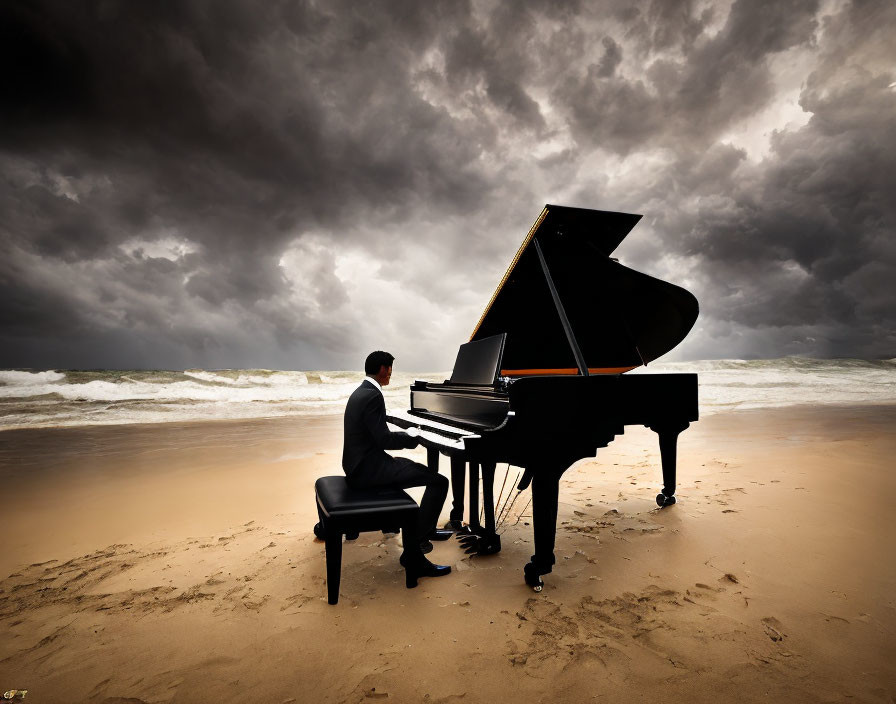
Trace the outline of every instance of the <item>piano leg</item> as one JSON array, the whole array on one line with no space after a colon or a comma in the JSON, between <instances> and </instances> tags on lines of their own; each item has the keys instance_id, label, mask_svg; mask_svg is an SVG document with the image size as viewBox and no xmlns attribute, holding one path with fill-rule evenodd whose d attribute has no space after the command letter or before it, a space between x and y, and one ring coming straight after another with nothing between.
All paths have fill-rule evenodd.
<instances>
[{"instance_id":1,"label":"piano leg","mask_svg":"<svg viewBox=\"0 0 896 704\"><path fill-rule=\"evenodd\" d=\"M495 530L494 499L493 493L495 470L496 464L493 462L485 462L481 464L481 469L483 488L483 503L485 526L485 531L494 534Z\"/></svg>"},{"instance_id":2,"label":"piano leg","mask_svg":"<svg viewBox=\"0 0 896 704\"><path fill-rule=\"evenodd\" d=\"M450 459L451 474L450 478L452 491L452 507L450 511L449 518L452 525L452 529L457 530L461 529L464 512L465 472L466 468L464 459L459 456L452 456Z\"/></svg>"},{"instance_id":3,"label":"piano leg","mask_svg":"<svg viewBox=\"0 0 896 704\"><path fill-rule=\"evenodd\" d=\"M438 473L439 469L439 452L437 448L427 447L427 465L430 471Z\"/></svg>"},{"instance_id":4,"label":"piano leg","mask_svg":"<svg viewBox=\"0 0 896 704\"><path fill-rule=\"evenodd\" d=\"M494 492L495 462L485 462L481 465L483 488L483 509L485 525L478 542L477 551L478 555L488 555L495 554L501 550L500 536L496 534L495 517Z\"/></svg>"},{"instance_id":5,"label":"piano leg","mask_svg":"<svg viewBox=\"0 0 896 704\"><path fill-rule=\"evenodd\" d=\"M677 440L680 433L689 427L689 423L663 424L648 426L658 434L660 447L664 489L656 498L658 506L663 507L675 504L677 452Z\"/></svg>"},{"instance_id":6,"label":"piano leg","mask_svg":"<svg viewBox=\"0 0 896 704\"><path fill-rule=\"evenodd\" d=\"M489 555L495 554L501 550L500 536L495 531L494 494L493 489L494 485L495 467L495 462L485 462L481 464L483 485L483 510L485 526L481 525L479 521L479 474L480 464L476 462L470 462L469 481L470 509L469 532L465 534L457 534L462 546L467 554Z\"/></svg>"},{"instance_id":7,"label":"piano leg","mask_svg":"<svg viewBox=\"0 0 896 704\"><path fill-rule=\"evenodd\" d=\"M555 561L554 551L558 508L559 480L563 470L555 471L547 467L538 467L533 473L532 494L533 526L535 553L524 569L525 582L535 591L540 592L544 586L540 576L551 572Z\"/></svg>"},{"instance_id":8,"label":"piano leg","mask_svg":"<svg viewBox=\"0 0 896 704\"><path fill-rule=\"evenodd\" d=\"M479 521L479 466L478 462L469 462L469 489L469 527L472 532L478 534L481 529Z\"/></svg>"}]
</instances>

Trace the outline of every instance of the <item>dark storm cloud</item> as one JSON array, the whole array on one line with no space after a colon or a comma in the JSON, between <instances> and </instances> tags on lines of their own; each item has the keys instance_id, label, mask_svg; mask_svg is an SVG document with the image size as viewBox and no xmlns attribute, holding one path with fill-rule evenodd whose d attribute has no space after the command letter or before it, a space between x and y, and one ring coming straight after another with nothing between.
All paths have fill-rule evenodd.
<instances>
[{"instance_id":1,"label":"dark storm cloud","mask_svg":"<svg viewBox=\"0 0 896 704\"><path fill-rule=\"evenodd\" d=\"M726 207L698 211L685 245L707 271L718 272L704 297L706 311L716 319L730 318L747 329L779 331L778 342L784 351L832 355L891 355L896 343L896 306L885 280L896 273L896 205L888 194L896 193L896 93L888 87L896 77L896 54L889 48L888 29L896 19L892 6L874 11L866 4L857 4L826 20L826 40L816 69L808 76L799 102L812 116L804 127L774 134L769 156L762 164L741 170L726 190L731 199ZM817 332L799 331L795 340L792 333L807 326Z\"/></svg>"},{"instance_id":2,"label":"dark storm cloud","mask_svg":"<svg viewBox=\"0 0 896 704\"><path fill-rule=\"evenodd\" d=\"M888 3L661 2L577 3L422 3L196 2L173 3L77 2L5 2L0 10L0 156L3 160L0 219L3 349L0 366L356 366L367 346L390 347L412 366L430 368L450 365L450 350L470 330L519 241L545 201L646 213L622 250L629 264L688 285L701 299L704 314L684 353L701 356L808 354L893 355L894 311L885 290L893 275L894 111L896 62L887 32L896 19ZM794 90L809 121L792 128L773 118L785 89ZM777 129L763 154L754 149L763 129ZM790 64L800 60L806 69L793 80Z\"/></svg>"},{"instance_id":3,"label":"dark storm cloud","mask_svg":"<svg viewBox=\"0 0 896 704\"><path fill-rule=\"evenodd\" d=\"M725 24L715 36L693 43L693 34L703 30L704 19L691 18L691 3L664 4L665 10L648 12L648 18L634 17L628 33L644 69L641 76L614 76L616 58L604 57L581 75L569 72L551 96L567 115L578 142L611 149L621 153L652 147L687 148L710 144L726 131L735 120L746 118L766 105L774 90L768 59L771 55L812 40L817 2L735 2ZM675 27L677 18L680 30L670 33L681 41L675 54L662 53L672 42L668 28ZM590 41L586 34L581 41Z\"/></svg>"},{"instance_id":4,"label":"dark storm cloud","mask_svg":"<svg viewBox=\"0 0 896 704\"><path fill-rule=\"evenodd\" d=\"M232 300L250 314L253 304L285 294L286 287L278 263L283 248L306 230L328 226L334 233L334 246L365 220L402 223L418 208L475 207L488 187L466 166L479 155L445 114L419 98L410 88L409 70L441 21L451 20L433 4L424 12L413 2L389 15L366 17L352 5L319 9L302 4L194 3L151 5L127 3L5 4L4 9L4 108L1 125L3 151L22 162L23 174L11 169L4 192L4 235L9 247L71 262L119 256L118 246L130 236L152 241L172 232L197 246L202 258L181 274L181 297L217 307ZM523 116L532 107L511 81L495 81L495 96ZM39 321L22 308L10 314L25 325ZM343 300L345 292L331 289L327 298Z\"/></svg>"},{"instance_id":5,"label":"dark storm cloud","mask_svg":"<svg viewBox=\"0 0 896 704\"><path fill-rule=\"evenodd\" d=\"M597 75L602 78L612 77L622 59L622 54L620 46L610 37L604 37L603 42L605 52L598 65Z\"/></svg>"}]
</instances>

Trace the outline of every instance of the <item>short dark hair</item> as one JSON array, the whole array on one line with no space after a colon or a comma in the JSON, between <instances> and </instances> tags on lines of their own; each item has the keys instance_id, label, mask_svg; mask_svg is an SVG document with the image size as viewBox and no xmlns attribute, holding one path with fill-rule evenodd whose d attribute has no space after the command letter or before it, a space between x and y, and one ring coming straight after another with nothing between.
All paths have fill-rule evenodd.
<instances>
[{"instance_id":1,"label":"short dark hair","mask_svg":"<svg viewBox=\"0 0 896 704\"><path fill-rule=\"evenodd\" d=\"M391 367L395 358L390 353L378 350L373 352L368 355L365 361L365 374L372 376L376 375L379 371L381 367Z\"/></svg>"}]
</instances>

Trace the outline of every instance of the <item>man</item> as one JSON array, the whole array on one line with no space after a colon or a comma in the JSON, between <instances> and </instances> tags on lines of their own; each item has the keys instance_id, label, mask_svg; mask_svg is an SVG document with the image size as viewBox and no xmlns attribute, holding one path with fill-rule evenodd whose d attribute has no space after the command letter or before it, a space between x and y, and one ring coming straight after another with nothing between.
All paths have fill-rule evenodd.
<instances>
[{"instance_id":1,"label":"man","mask_svg":"<svg viewBox=\"0 0 896 704\"><path fill-rule=\"evenodd\" d=\"M448 479L423 465L406 458L393 458L384 450L393 449L412 449L419 444L416 438L404 432L390 432L386 423L386 411L382 388L390 383L394 357L387 352L374 351L365 360L365 379L348 399L344 417L344 442L342 463L349 486L360 489L384 487L405 489L420 486L426 486L420 505L418 534L403 536L404 550L400 562L414 576L442 576L450 573L450 566L434 565L423 555L433 549L430 540L445 540L452 535L452 531L436 530L436 524L448 491Z\"/></svg>"}]
</instances>

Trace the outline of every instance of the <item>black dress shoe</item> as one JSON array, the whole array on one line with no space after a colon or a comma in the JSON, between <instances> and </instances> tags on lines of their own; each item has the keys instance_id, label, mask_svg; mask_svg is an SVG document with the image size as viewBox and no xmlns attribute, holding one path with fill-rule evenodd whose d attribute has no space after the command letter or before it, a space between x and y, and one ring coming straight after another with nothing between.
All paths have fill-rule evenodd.
<instances>
[{"instance_id":1,"label":"black dress shoe","mask_svg":"<svg viewBox=\"0 0 896 704\"><path fill-rule=\"evenodd\" d=\"M422 554L426 554L430 553L433 549L433 544L429 540L425 540L420 542L420 549Z\"/></svg>"},{"instance_id":2,"label":"black dress shoe","mask_svg":"<svg viewBox=\"0 0 896 704\"><path fill-rule=\"evenodd\" d=\"M451 530L435 529L426 536L428 540L435 541L445 541L452 537L455 533Z\"/></svg>"},{"instance_id":3,"label":"black dress shoe","mask_svg":"<svg viewBox=\"0 0 896 704\"><path fill-rule=\"evenodd\" d=\"M463 530L464 526L461 520L452 519L446 522L443 527L446 531L447 530L454 532Z\"/></svg>"},{"instance_id":4,"label":"black dress shoe","mask_svg":"<svg viewBox=\"0 0 896 704\"><path fill-rule=\"evenodd\" d=\"M403 554L400 558L399 562L405 567L406 573L406 588L413 588L417 586L417 582L420 577L438 577L448 575L451 571L451 567L449 566L435 564L424 558L421 560L415 560L412 564L407 565Z\"/></svg>"}]
</instances>

